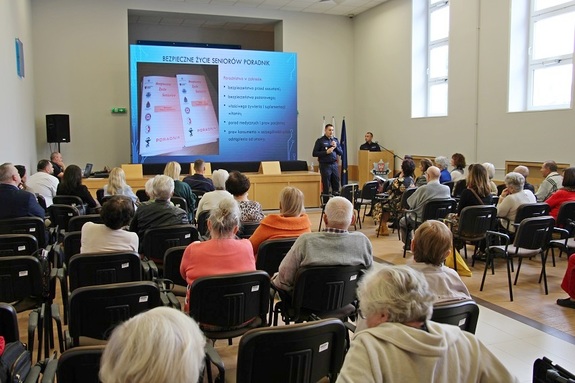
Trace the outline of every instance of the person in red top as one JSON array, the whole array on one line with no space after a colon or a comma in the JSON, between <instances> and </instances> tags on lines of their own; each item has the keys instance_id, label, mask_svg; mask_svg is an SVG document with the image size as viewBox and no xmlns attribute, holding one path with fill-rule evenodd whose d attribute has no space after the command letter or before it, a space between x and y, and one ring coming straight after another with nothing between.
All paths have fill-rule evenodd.
<instances>
[{"instance_id":1,"label":"person in red top","mask_svg":"<svg viewBox=\"0 0 575 383\"><path fill-rule=\"evenodd\" d=\"M558 190L554 193L545 201L550 207L550 215L557 219L558 214L560 206L565 202L575 200L575 167L571 167L564 170L562 188Z\"/></svg>"},{"instance_id":2,"label":"person in red top","mask_svg":"<svg viewBox=\"0 0 575 383\"><path fill-rule=\"evenodd\" d=\"M185 302L185 312L189 312L189 298L191 286L197 278L215 275L255 271L255 260L251 243L246 239L236 239L240 223L240 211L237 202L230 196L220 201L216 208L212 209L207 223L210 234L210 239L203 242L196 241L190 244L184 252L180 268L181 275L187 281L188 290Z\"/></svg>"},{"instance_id":3,"label":"person in red top","mask_svg":"<svg viewBox=\"0 0 575 383\"><path fill-rule=\"evenodd\" d=\"M311 232L310 225L310 221L304 209L304 196L301 190L289 186L282 189L280 196L280 214L271 214L263 218L258 227L249 239L253 247L253 251L257 258L257 254L259 246L264 241L269 239L293 237L297 237L301 234Z\"/></svg>"}]
</instances>

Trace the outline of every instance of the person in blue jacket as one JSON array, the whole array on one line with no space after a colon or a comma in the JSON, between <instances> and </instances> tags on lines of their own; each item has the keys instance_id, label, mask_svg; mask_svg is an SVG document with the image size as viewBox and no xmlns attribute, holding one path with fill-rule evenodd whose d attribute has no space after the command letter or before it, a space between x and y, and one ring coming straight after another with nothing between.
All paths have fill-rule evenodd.
<instances>
[{"instance_id":1,"label":"person in blue jacket","mask_svg":"<svg viewBox=\"0 0 575 383\"><path fill-rule=\"evenodd\" d=\"M340 181L337 157L342 155L343 151L338 140L334 135L334 128L332 124L327 124L324 129L324 135L317 139L313 149L312 156L318 158L319 168L320 174L321 174L323 194L329 194L338 195L340 188ZM331 187L331 194L330 191L330 185Z\"/></svg>"}]
</instances>

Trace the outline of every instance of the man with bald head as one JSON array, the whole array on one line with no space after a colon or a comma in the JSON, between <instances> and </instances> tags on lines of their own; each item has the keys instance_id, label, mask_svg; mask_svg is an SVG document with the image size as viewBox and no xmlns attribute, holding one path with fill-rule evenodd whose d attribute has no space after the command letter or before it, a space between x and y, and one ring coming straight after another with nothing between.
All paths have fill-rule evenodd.
<instances>
[{"instance_id":1,"label":"man with bald head","mask_svg":"<svg viewBox=\"0 0 575 383\"><path fill-rule=\"evenodd\" d=\"M299 268L306 266L338 266L363 265L368 269L373 262L371 241L361 232L349 232L347 228L355 222L354 210L351 202L342 197L333 197L326 203L324 216L325 228L322 232L305 233L298 238L279 266L279 270L271 282L278 288L287 292L293 290L296 275Z\"/></svg>"},{"instance_id":2,"label":"man with bald head","mask_svg":"<svg viewBox=\"0 0 575 383\"><path fill-rule=\"evenodd\" d=\"M439 183L441 172L437 166L430 166L424 174L427 180L427 184L419 187L408 199L407 202L410 208L416 215L418 219L421 219L424 207L427 202L434 199L448 199L451 197L449 187ZM405 217L400 220L400 228L402 241L405 243L409 250L410 240L407 238L408 230L415 226L410 214L407 219Z\"/></svg>"},{"instance_id":3,"label":"man with bald head","mask_svg":"<svg viewBox=\"0 0 575 383\"><path fill-rule=\"evenodd\" d=\"M530 190L534 195L535 193L535 189L533 185L529 183L528 184L527 178L529 175L529 170L530 169L525 166L520 165L520 166L515 167L514 172L521 174L524 177L525 181L524 186L524 190Z\"/></svg>"},{"instance_id":4,"label":"man with bald head","mask_svg":"<svg viewBox=\"0 0 575 383\"><path fill-rule=\"evenodd\" d=\"M18 171L14 165L10 163L5 163L0 166L0 219L27 217L31 217L35 216L44 219L45 213L43 209L39 204L34 194L24 190L17 188L21 181Z\"/></svg>"}]
</instances>

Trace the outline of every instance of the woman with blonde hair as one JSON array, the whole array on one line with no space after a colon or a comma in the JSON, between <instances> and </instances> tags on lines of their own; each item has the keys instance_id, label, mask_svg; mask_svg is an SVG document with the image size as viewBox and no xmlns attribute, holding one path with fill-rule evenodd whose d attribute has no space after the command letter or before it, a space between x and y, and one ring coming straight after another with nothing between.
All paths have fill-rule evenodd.
<instances>
[{"instance_id":1,"label":"woman with blonde hair","mask_svg":"<svg viewBox=\"0 0 575 383\"><path fill-rule=\"evenodd\" d=\"M123 169L119 167L115 167L110 171L107 185L104 185L104 196L123 195L129 197L135 204L138 200L137 196L134 193L132 189L126 182L126 178L125 173Z\"/></svg>"},{"instance_id":2,"label":"woman with blonde hair","mask_svg":"<svg viewBox=\"0 0 575 383\"><path fill-rule=\"evenodd\" d=\"M188 214L191 220L196 206L196 202L197 198L188 184L180 180L181 168L180 163L173 161L166 164L164 171L164 175L168 176L174 180L174 191L173 195L182 198L186 200L188 210Z\"/></svg>"},{"instance_id":3,"label":"woman with blonde hair","mask_svg":"<svg viewBox=\"0 0 575 383\"><path fill-rule=\"evenodd\" d=\"M301 234L311 232L310 228L311 224L304 208L304 196L300 189L289 186L282 189L279 202L280 214L271 214L267 216L261 221L259 226L249 239L253 247L254 254L257 256L258 247L264 241L268 239L292 237L297 237Z\"/></svg>"},{"instance_id":4,"label":"woman with blonde hair","mask_svg":"<svg viewBox=\"0 0 575 383\"><path fill-rule=\"evenodd\" d=\"M167 307L157 307L137 315L115 328L106 346L101 359L99 378L104 383L148 383L171 382L193 383L197 382L203 369L205 339L197 323L190 317L178 310Z\"/></svg>"}]
</instances>

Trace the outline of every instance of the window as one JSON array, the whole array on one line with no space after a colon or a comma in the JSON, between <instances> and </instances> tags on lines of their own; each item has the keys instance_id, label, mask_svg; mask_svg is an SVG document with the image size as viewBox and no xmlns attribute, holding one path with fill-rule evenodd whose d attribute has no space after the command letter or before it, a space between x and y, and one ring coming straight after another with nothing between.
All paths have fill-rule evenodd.
<instances>
[{"instance_id":1,"label":"window","mask_svg":"<svg viewBox=\"0 0 575 383\"><path fill-rule=\"evenodd\" d=\"M448 69L449 47L449 0L420 0L414 1L413 14L412 75L412 117L446 116L448 109Z\"/></svg>"},{"instance_id":2,"label":"window","mask_svg":"<svg viewBox=\"0 0 575 383\"><path fill-rule=\"evenodd\" d=\"M575 36L575 0L530 0L529 9L525 9L525 0L514 0L512 11L512 32L511 41L512 45L510 63L510 94L509 107L510 111L540 110L570 108L572 100L573 68L573 59Z\"/></svg>"}]
</instances>

